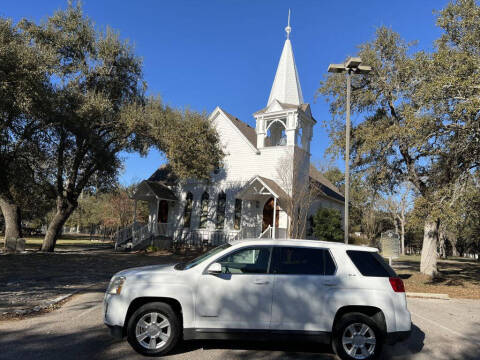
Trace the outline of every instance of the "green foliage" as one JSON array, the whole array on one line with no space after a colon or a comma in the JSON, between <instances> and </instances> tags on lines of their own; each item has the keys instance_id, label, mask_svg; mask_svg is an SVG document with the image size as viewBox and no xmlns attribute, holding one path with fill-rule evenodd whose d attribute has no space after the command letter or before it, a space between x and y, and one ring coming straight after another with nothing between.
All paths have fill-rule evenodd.
<instances>
[{"instance_id":1,"label":"green foliage","mask_svg":"<svg viewBox=\"0 0 480 360\"><path fill-rule=\"evenodd\" d=\"M342 242L344 238L344 232L342 228L342 220L340 211L335 209L325 208L320 208L314 216L313 219L313 232L315 237L321 240L340 242Z\"/></svg>"},{"instance_id":2,"label":"green foliage","mask_svg":"<svg viewBox=\"0 0 480 360\"><path fill-rule=\"evenodd\" d=\"M362 121L352 126L352 153L353 170L362 173L365 180L377 190L392 193L400 184L408 181L422 198L423 220L427 224L438 223L460 195L467 178L480 164L480 130L478 126L480 101L480 8L474 0L455 0L437 13L437 25L442 29L442 34L435 44L435 49L431 53L416 51L393 30L383 27L377 29L374 40L360 45L357 56L361 57L364 63L373 67L373 71L367 75L354 75L352 81L352 112L364 117ZM345 140L345 129L343 123L346 108L345 77L340 74L329 74L317 92L329 98L332 121L327 124L332 142L330 151L334 153L343 152ZM430 274L436 272L435 247L431 232L425 232L424 237L424 251L421 269L428 264Z\"/></svg>"},{"instance_id":3,"label":"green foliage","mask_svg":"<svg viewBox=\"0 0 480 360\"><path fill-rule=\"evenodd\" d=\"M137 184L133 184L129 186L117 185L108 191L93 193L83 193L78 202L78 206L65 224L72 226L80 226L80 228L87 228L91 226L103 226L114 229L125 227L132 223L134 216L134 201L130 198ZM137 221L141 223L147 223L149 211L147 202L139 201L137 204Z\"/></svg>"},{"instance_id":4,"label":"green foliage","mask_svg":"<svg viewBox=\"0 0 480 360\"><path fill-rule=\"evenodd\" d=\"M149 253L153 253L159 251L159 248L153 245L149 245L146 250Z\"/></svg>"},{"instance_id":5,"label":"green foliage","mask_svg":"<svg viewBox=\"0 0 480 360\"><path fill-rule=\"evenodd\" d=\"M23 214L27 220L36 216L37 211L52 204L49 198L51 194L45 187L47 172L45 165L48 155L45 151L44 141L48 135L43 132L44 128L43 119L50 110L49 105L49 100L52 94L52 88L49 80L48 65L52 56L48 52L35 50L30 45L28 37L16 26L9 20L0 18L0 150L0 203L4 212L8 211L7 206L23 207L29 210ZM7 227L17 227L20 222L16 223L7 221Z\"/></svg>"},{"instance_id":6,"label":"green foliage","mask_svg":"<svg viewBox=\"0 0 480 360\"><path fill-rule=\"evenodd\" d=\"M1 141L0 165L5 171L0 174L0 204L19 203L14 194L39 193L56 202L56 210L46 235L43 250L52 251L61 228L78 205L79 197L85 190L94 188L101 192L114 186L122 161L119 154L124 151L145 155L152 146L164 153L179 178L195 177L208 180L213 169L219 165L223 156L217 134L205 114L187 110L178 110L163 105L159 98L145 97L146 84L143 78L141 58L136 55L131 45L109 28L104 32L98 31L91 20L84 15L79 4L69 3L67 10L59 10L40 25L24 19L16 28L7 20L0 20L0 76L2 95L0 100L1 124ZM82 215L88 218L87 209ZM42 189L33 189L38 184Z\"/></svg>"},{"instance_id":7,"label":"green foliage","mask_svg":"<svg viewBox=\"0 0 480 360\"><path fill-rule=\"evenodd\" d=\"M339 168L335 167L330 167L330 168L323 172L323 175L334 185L343 193L344 193L345 181L345 176L344 174Z\"/></svg>"}]
</instances>

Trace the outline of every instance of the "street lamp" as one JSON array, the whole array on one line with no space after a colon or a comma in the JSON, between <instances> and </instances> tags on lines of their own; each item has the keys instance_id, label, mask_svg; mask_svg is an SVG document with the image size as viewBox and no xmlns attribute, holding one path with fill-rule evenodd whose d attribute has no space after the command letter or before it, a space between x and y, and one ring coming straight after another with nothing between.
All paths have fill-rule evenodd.
<instances>
[{"instance_id":1,"label":"street lamp","mask_svg":"<svg viewBox=\"0 0 480 360\"><path fill-rule=\"evenodd\" d=\"M360 57L351 57L343 64L330 64L328 68L328 72L335 73L347 73L347 93L346 116L346 144L345 167L345 193L344 238L345 244L348 244L349 227L349 165L350 141L350 108L351 86L351 74L367 74L371 72L372 68L369 66L361 65L362 61Z\"/></svg>"}]
</instances>

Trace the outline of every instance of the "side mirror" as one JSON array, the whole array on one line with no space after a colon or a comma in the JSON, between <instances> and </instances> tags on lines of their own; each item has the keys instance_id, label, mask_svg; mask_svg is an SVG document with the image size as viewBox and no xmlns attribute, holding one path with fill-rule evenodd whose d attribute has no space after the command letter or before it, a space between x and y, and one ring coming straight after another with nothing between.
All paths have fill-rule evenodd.
<instances>
[{"instance_id":1,"label":"side mirror","mask_svg":"<svg viewBox=\"0 0 480 360\"><path fill-rule=\"evenodd\" d=\"M210 274L220 274L222 271L222 265L219 263L214 263L210 265L207 271Z\"/></svg>"}]
</instances>

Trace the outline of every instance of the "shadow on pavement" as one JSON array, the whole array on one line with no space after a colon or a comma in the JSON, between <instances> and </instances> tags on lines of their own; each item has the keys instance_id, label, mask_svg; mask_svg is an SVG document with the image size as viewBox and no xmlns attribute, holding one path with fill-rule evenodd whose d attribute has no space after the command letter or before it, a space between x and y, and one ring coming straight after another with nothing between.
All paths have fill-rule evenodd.
<instances>
[{"instance_id":1,"label":"shadow on pavement","mask_svg":"<svg viewBox=\"0 0 480 360\"><path fill-rule=\"evenodd\" d=\"M384 346L384 358L393 358L398 356L415 354L421 352L424 346L425 338L425 334L419 327L412 323L412 333L408 339L395 345L391 346Z\"/></svg>"}]
</instances>

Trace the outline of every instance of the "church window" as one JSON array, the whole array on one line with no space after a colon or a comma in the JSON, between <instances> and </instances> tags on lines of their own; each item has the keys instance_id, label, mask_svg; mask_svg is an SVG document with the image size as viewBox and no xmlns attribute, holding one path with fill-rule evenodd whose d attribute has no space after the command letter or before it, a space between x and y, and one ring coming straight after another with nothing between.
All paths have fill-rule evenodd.
<instances>
[{"instance_id":1,"label":"church window","mask_svg":"<svg viewBox=\"0 0 480 360\"><path fill-rule=\"evenodd\" d=\"M209 194L206 192L205 191L202 195L201 200L201 212L199 228L206 228L207 223L208 219L208 210Z\"/></svg>"},{"instance_id":2,"label":"church window","mask_svg":"<svg viewBox=\"0 0 480 360\"><path fill-rule=\"evenodd\" d=\"M193 198L193 194L190 192L188 192L186 196L186 201L184 211L184 219L183 223L185 228L190 228L192 210Z\"/></svg>"},{"instance_id":3,"label":"church window","mask_svg":"<svg viewBox=\"0 0 480 360\"><path fill-rule=\"evenodd\" d=\"M234 222L234 228L235 230L239 230L241 226L241 222L242 204L242 200L240 199L235 199L235 203Z\"/></svg>"},{"instance_id":4,"label":"church window","mask_svg":"<svg viewBox=\"0 0 480 360\"><path fill-rule=\"evenodd\" d=\"M309 237L313 236L314 224L313 216L311 215L310 215L307 220L307 226L306 235Z\"/></svg>"},{"instance_id":5,"label":"church window","mask_svg":"<svg viewBox=\"0 0 480 360\"><path fill-rule=\"evenodd\" d=\"M226 194L222 191L218 196L217 208L216 219L216 228L219 229L223 229L224 227L225 218L226 200Z\"/></svg>"}]
</instances>

